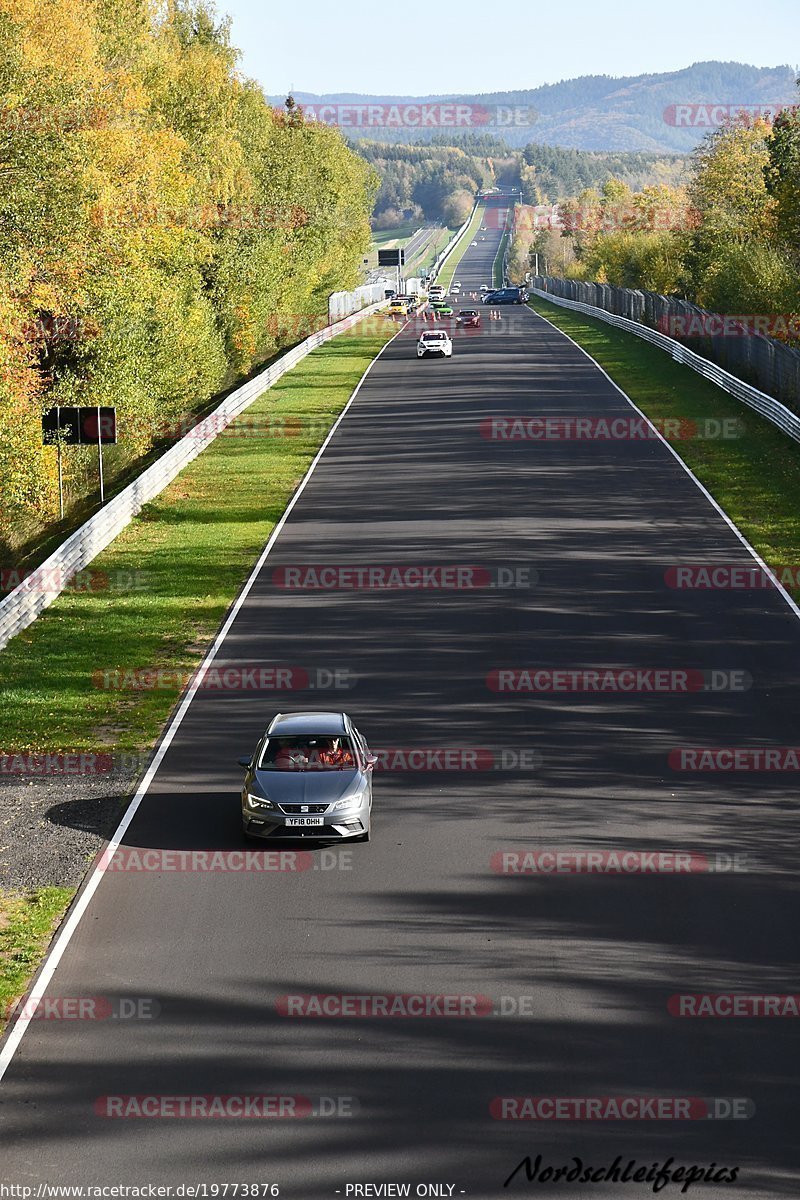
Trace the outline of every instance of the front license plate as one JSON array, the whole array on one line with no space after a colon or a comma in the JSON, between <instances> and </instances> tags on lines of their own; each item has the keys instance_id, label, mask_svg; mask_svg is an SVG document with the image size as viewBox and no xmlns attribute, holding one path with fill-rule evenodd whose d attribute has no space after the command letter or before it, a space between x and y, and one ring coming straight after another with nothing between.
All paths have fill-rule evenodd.
<instances>
[{"instance_id":1,"label":"front license plate","mask_svg":"<svg viewBox=\"0 0 800 1200\"><path fill-rule=\"evenodd\" d=\"M286 826L296 827L299 826L321 826L325 823L323 817L311 816L313 817L307 817L287 818L285 822Z\"/></svg>"}]
</instances>

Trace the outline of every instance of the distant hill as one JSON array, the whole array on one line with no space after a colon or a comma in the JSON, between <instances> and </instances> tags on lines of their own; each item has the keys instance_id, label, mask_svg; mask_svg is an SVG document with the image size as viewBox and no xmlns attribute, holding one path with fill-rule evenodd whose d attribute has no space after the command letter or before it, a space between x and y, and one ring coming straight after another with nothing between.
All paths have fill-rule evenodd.
<instances>
[{"instance_id":1,"label":"distant hill","mask_svg":"<svg viewBox=\"0 0 800 1200\"><path fill-rule=\"evenodd\" d=\"M655 153L687 153L700 141L709 128L704 124L680 127L675 120L703 120L703 113L675 113L675 105L776 105L797 103L796 70L789 65L761 68L738 63L710 62L697 63L674 72L616 78L609 76L585 76L527 90L465 95L427 96L370 96L347 93L320 95L295 91L295 100L309 108L324 104L439 104L451 101L488 109L497 104L529 110L530 124L507 128L484 125L481 130L501 137L508 146L519 148L531 142L594 151L629 151ZM446 129L388 128L347 126L348 137L391 142L426 141L446 133ZM273 103L282 104L284 97L275 97Z\"/></svg>"}]
</instances>

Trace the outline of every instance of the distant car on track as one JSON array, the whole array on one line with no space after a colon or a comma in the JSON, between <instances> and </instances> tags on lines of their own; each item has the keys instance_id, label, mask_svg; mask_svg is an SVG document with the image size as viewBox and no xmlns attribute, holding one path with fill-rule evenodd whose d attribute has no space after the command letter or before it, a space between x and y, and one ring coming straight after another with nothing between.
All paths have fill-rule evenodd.
<instances>
[{"instance_id":1,"label":"distant car on track","mask_svg":"<svg viewBox=\"0 0 800 1200\"><path fill-rule=\"evenodd\" d=\"M417 310L417 301L415 297L402 295L395 296L389 306L389 313L392 315L413 315Z\"/></svg>"},{"instance_id":2,"label":"distant car on track","mask_svg":"<svg viewBox=\"0 0 800 1200\"><path fill-rule=\"evenodd\" d=\"M417 344L417 357L422 358L429 354L439 354L445 357L452 357L452 342L446 330L425 330L421 334Z\"/></svg>"},{"instance_id":3,"label":"distant car on track","mask_svg":"<svg viewBox=\"0 0 800 1200\"><path fill-rule=\"evenodd\" d=\"M366 742L345 713L307 711L276 715L251 756L240 758L239 765L247 768L241 798L244 837L275 841L284 838L310 837L326 841L354 840L370 841L373 768L378 759L370 753Z\"/></svg>"},{"instance_id":4,"label":"distant car on track","mask_svg":"<svg viewBox=\"0 0 800 1200\"><path fill-rule=\"evenodd\" d=\"M452 317L454 313L454 309L448 302L442 301L435 301L430 306L431 310L438 316L443 317Z\"/></svg>"},{"instance_id":5,"label":"distant car on track","mask_svg":"<svg viewBox=\"0 0 800 1200\"><path fill-rule=\"evenodd\" d=\"M458 314L456 320L457 325L464 327L472 327L479 328L481 325L481 316L478 310L469 309L467 310L461 310Z\"/></svg>"},{"instance_id":6,"label":"distant car on track","mask_svg":"<svg viewBox=\"0 0 800 1200\"><path fill-rule=\"evenodd\" d=\"M486 292L483 298L484 303L488 303L500 305L505 304L523 304L527 299L527 294L524 289L517 287L507 287Z\"/></svg>"}]
</instances>

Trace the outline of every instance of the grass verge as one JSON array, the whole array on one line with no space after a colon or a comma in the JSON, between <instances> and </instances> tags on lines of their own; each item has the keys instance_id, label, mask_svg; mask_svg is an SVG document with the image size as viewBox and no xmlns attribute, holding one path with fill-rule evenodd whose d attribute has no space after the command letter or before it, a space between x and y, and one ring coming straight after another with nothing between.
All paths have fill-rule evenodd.
<instances>
[{"instance_id":1,"label":"grass verge","mask_svg":"<svg viewBox=\"0 0 800 1200\"><path fill-rule=\"evenodd\" d=\"M449 288L459 264L463 256L481 225L485 216L485 206L478 206L469 225L465 231L457 246L446 261L436 279L436 283Z\"/></svg>"},{"instance_id":2,"label":"grass verge","mask_svg":"<svg viewBox=\"0 0 800 1200\"><path fill-rule=\"evenodd\" d=\"M766 420L687 367L674 362L665 352L603 322L559 307L535 297L529 305L570 336L592 356L640 409L657 423L677 418L696 423L698 433L718 428L704 423L735 420L737 437L694 437L692 424L684 427L688 435L670 443L768 565L777 571L786 588L799 600L800 588L793 585L800 572L782 572L779 568L792 565L800 569L800 447Z\"/></svg>"},{"instance_id":3,"label":"grass verge","mask_svg":"<svg viewBox=\"0 0 800 1200\"><path fill-rule=\"evenodd\" d=\"M500 288L504 286L505 280L503 273L503 261L505 257L506 248L511 238L511 225L506 223L506 226L500 239L500 243L497 254L495 254L492 266L492 283L495 288Z\"/></svg>"},{"instance_id":4,"label":"grass verge","mask_svg":"<svg viewBox=\"0 0 800 1200\"><path fill-rule=\"evenodd\" d=\"M0 686L5 696L0 726L0 749L43 752L139 750L152 744L182 688L186 674L193 670L326 435L367 366L396 327L387 320L386 335L344 333L308 356L249 408L152 502L79 577L81 590L68 590L0 653ZM117 689L105 673L141 668L160 668L166 677L155 687Z\"/></svg>"},{"instance_id":5,"label":"grass verge","mask_svg":"<svg viewBox=\"0 0 800 1200\"><path fill-rule=\"evenodd\" d=\"M504 286L503 262L510 235L509 229L506 229L503 234L493 263L492 274L492 285L499 288Z\"/></svg>"},{"instance_id":6,"label":"grass verge","mask_svg":"<svg viewBox=\"0 0 800 1200\"><path fill-rule=\"evenodd\" d=\"M372 232L372 248L392 248L398 243L404 243L420 225L419 221L408 221L399 226Z\"/></svg>"},{"instance_id":7,"label":"grass verge","mask_svg":"<svg viewBox=\"0 0 800 1200\"><path fill-rule=\"evenodd\" d=\"M324 439L370 362L397 329L391 321L378 333L372 321L368 333L346 332L314 351L266 392L171 483L80 576L84 590L66 590L35 622L0 652L0 689L3 693L0 747L3 753L83 751L116 755L146 752L153 744L183 689ZM26 894L0 893L0 994L8 1000L22 993L73 893L70 888L48 887ZM143 668L162 671L156 687L105 686Z\"/></svg>"},{"instance_id":8,"label":"grass verge","mask_svg":"<svg viewBox=\"0 0 800 1200\"><path fill-rule=\"evenodd\" d=\"M37 966L55 928L71 900L74 893L72 889L57 887L45 887L29 893L0 895L0 1030L7 1020L11 1006L26 990L30 977Z\"/></svg>"},{"instance_id":9,"label":"grass verge","mask_svg":"<svg viewBox=\"0 0 800 1200\"><path fill-rule=\"evenodd\" d=\"M438 256L452 239L458 230L442 227L421 254L410 266L406 265L405 270L406 277L412 277L424 270L429 271Z\"/></svg>"}]
</instances>

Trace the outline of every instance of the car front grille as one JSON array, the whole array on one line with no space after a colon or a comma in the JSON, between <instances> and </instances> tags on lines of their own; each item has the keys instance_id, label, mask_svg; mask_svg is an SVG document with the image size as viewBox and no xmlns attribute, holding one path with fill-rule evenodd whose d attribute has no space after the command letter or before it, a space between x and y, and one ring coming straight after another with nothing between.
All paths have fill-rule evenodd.
<instances>
[{"instance_id":1,"label":"car front grille","mask_svg":"<svg viewBox=\"0 0 800 1200\"><path fill-rule=\"evenodd\" d=\"M325 813L330 805L326 804L306 805L292 804L279 805L281 811L287 814L299 814L308 815Z\"/></svg>"}]
</instances>

